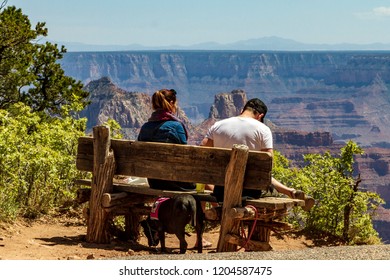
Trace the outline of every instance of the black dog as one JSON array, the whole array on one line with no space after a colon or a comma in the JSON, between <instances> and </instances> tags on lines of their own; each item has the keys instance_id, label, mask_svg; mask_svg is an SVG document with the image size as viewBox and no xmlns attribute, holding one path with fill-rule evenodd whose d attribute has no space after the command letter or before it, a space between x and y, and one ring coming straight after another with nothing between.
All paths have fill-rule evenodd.
<instances>
[{"instance_id":1,"label":"black dog","mask_svg":"<svg viewBox=\"0 0 390 280\"><path fill-rule=\"evenodd\" d=\"M140 223L148 240L149 246L157 246L160 240L161 242L161 251L166 253L165 240L165 232L176 235L180 242L180 253L185 254L188 245L185 239L185 226L190 222L195 227L197 236L197 245L198 253L202 253L202 238L204 227L204 214L200 202L191 195L182 194L161 203L158 212L158 220L152 219L149 217Z\"/></svg>"}]
</instances>

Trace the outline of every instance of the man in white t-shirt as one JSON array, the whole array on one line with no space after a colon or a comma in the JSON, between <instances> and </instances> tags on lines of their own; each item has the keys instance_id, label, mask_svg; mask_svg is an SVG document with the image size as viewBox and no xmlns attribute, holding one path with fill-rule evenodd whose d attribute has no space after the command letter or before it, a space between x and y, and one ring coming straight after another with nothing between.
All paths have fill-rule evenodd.
<instances>
[{"instance_id":1,"label":"man in white t-shirt","mask_svg":"<svg viewBox=\"0 0 390 280\"><path fill-rule=\"evenodd\" d=\"M245 105L240 115L216 122L208 131L201 144L203 146L228 148L232 148L234 144L244 144L251 150L263 151L273 153L273 140L272 133L269 127L265 125L263 121L268 109L266 105L257 97L248 101ZM272 184L278 192L282 193L290 197L305 200L305 207L302 208L308 212L314 204L314 199L306 195L302 191L293 189L286 186L272 177ZM214 194L219 201L223 201L223 192L224 188L221 186L216 186L212 188ZM248 196L256 198L261 197L261 192L256 190L243 190L243 196Z\"/></svg>"}]
</instances>

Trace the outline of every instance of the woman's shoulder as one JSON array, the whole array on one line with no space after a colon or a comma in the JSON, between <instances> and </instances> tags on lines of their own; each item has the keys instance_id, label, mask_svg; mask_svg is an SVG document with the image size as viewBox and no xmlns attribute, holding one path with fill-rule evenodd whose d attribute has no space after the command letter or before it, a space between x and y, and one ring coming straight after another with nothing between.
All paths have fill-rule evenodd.
<instances>
[{"instance_id":1,"label":"woman's shoulder","mask_svg":"<svg viewBox=\"0 0 390 280\"><path fill-rule=\"evenodd\" d=\"M181 122L174 120L168 120L164 122L161 126L163 127L178 128L183 128L183 126Z\"/></svg>"}]
</instances>

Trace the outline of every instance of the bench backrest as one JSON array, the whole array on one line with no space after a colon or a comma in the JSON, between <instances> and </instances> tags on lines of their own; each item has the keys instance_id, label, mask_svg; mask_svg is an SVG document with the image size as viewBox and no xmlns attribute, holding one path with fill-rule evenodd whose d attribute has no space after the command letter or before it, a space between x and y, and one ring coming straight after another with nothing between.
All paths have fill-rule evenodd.
<instances>
[{"instance_id":1,"label":"bench backrest","mask_svg":"<svg viewBox=\"0 0 390 280\"><path fill-rule=\"evenodd\" d=\"M114 153L116 165L116 175L120 175L151 178L187 182L193 182L220 185L224 185L225 180L226 168L229 162L231 154L231 149L216 148L186 145L171 144L167 143L144 142L129 140L119 140L111 139L111 148ZM243 187L247 189L266 189L271 183L272 157L270 153L254 151L249 151ZM76 165L79 170L92 172L94 163L93 146L93 137L80 137L78 144L78 152Z\"/></svg>"}]
</instances>

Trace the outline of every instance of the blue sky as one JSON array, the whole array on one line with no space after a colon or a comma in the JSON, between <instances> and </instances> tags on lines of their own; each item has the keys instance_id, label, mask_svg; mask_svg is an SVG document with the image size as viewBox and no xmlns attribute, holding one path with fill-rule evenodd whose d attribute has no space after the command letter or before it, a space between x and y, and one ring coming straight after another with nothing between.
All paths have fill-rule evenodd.
<instances>
[{"instance_id":1,"label":"blue sky","mask_svg":"<svg viewBox=\"0 0 390 280\"><path fill-rule=\"evenodd\" d=\"M242 40L273 36L291 39L304 43L319 43L324 44L353 43L357 44L380 43L390 44L390 1L377 0L187 0L21 0L8 0L8 5L14 5L22 10L34 24L38 21L46 23L49 33L48 39L54 41L104 45L121 45L140 44L146 46L161 46L178 45L185 46L204 42L231 43Z\"/></svg>"}]
</instances>

